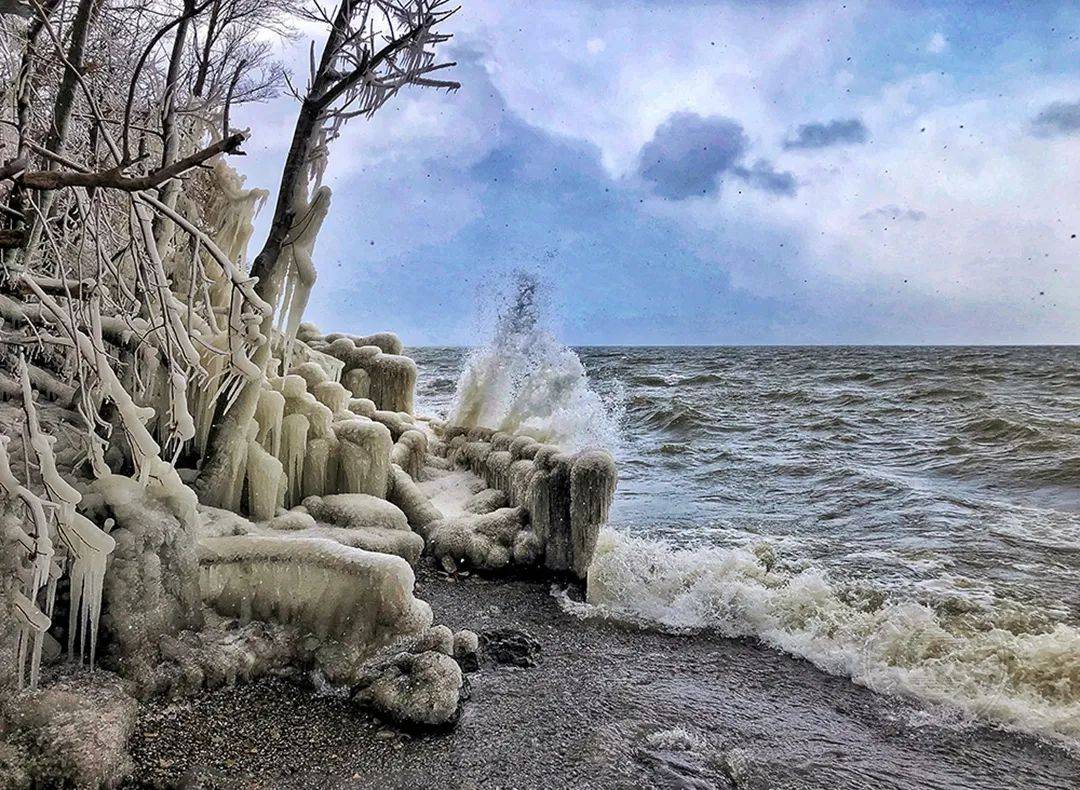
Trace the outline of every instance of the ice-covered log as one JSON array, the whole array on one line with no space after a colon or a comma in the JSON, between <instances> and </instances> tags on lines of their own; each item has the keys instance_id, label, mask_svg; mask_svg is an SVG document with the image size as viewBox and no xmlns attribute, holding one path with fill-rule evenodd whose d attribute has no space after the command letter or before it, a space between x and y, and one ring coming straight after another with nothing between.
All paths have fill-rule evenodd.
<instances>
[{"instance_id":1,"label":"ice-covered log","mask_svg":"<svg viewBox=\"0 0 1080 790\"><path fill-rule=\"evenodd\" d=\"M374 417L376 410L374 402L365 397L354 397L350 399L348 406L349 411L356 415L366 417L370 419Z\"/></svg>"},{"instance_id":2,"label":"ice-covered log","mask_svg":"<svg viewBox=\"0 0 1080 790\"><path fill-rule=\"evenodd\" d=\"M322 366L314 362L304 362L293 367L290 374L299 376L304 379L307 391L313 393L316 386L325 382L330 381L330 377Z\"/></svg>"},{"instance_id":3,"label":"ice-covered log","mask_svg":"<svg viewBox=\"0 0 1080 790\"><path fill-rule=\"evenodd\" d=\"M314 341L320 341L324 339L323 335L315 324L308 322L301 322L298 326L296 338L302 342L307 343Z\"/></svg>"},{"instance_id":4,"label":"ice-covered log","mask_svg":"<svg viewBox=\"0 0 1080 790\"><path fill-rule=\"evenodd\" d=\"M512 459L516 461L523 459L531 460L535 458L536 453L542 446L531 437L527 436L520 436L514 438L508 448L511 454Z\"/></svg>"},{"instance_id":5,"label":"ice-covered log","mask_svg":"<svg viewBox=\"0 0 1080 790\"><path fill-rule=\"evenodd\" d=\"M414 576L409 564L399 557L352 548L326 539L253 536L210 538L199 545L200 581L204 601L226 616L288 623L302 628L323 639L338 640L354 647L372 651L405 634L420 632L432 623L431 607L413 596Z\"/></svg>"},{"instance_id":6,"label":"ice-covered log","mask_svg":"<svg viewBox=\"0 0 1080 790\"><path fill-rule=\"evenodd\" d=\"M536 468L531 485L529 510L533 520L533 529L545 547L545 565L551 571L567 571L572 569L570 530L570 472L572 464L572 458L553 447L544 447L537 455L535 460Z\"/></svg>"},{"instance_id":7,"label":"ice-covered log","mask_svg":"<svg viewBox=\"0 0 1080 790\"><path fill-rule=\"evenodd\" d=\"M493 449L486 457L484 467L484 478L490 487L508 491L510 485L509 474L512 458L508 450ZM492 447L496 447L493 442Z\"/></svg>"},{"instance_id":8,"label":"ice-covered log","mask_svg":"<svg viewBox=\"0 0 1080 790\"><path fill-rule=\"evenodd\" d=\"M549 570L585 578L595 547L599 528L607 519L617 480L616 468L611 455L601 450L586 450L573 455L565 453L555 446L542 444L527 436L514 436L482 427L440 425L435 433L441 438L429 445L438 455L444 455L450 467L463 467L485 480L489 487L501 494L485 493L464 505L466 510L486 511L497 504L526 508L529 528L520 531L513 541L510 556L519 564L543 563ZM444 541L452 537L460 542L461 524L444 534ZM435 456L429 455L427 462L431 474ZM448 519L438 525L450 524L454 519Z\"/></svg>"},{"instance_id":9,"label":"ice-covered log","mask_svg":"<svg viewBox=\"0 0 1080 790\"><path fill-rule=\"evenodd\" d=\"M535 463L529 459L521 459L512 463L508 473L509 485L507 492L511 505L516 506L528 503L530 488L535 470Z\"/></svg>"},{"instance_id":10,"label":"ice-covered log","mask_svg":"<svg viewBox=\"0 0 1080 790\"><path fill-rule=\"evenodd\" d=\"M358 346L377 346L384 354L393 355L400 355L403 350L403 346L402 342L396 334L392 332L379 332L370 335L354 337L353 342Z\"/></svg>"},{"instance_id":11,"label":"ice-covered log","mask_svg":"<svg viewBox=\"0 0 1080 790\"><path fill-rule=\"evenodd\" d=\"M324 522L348 529L375 528L404 531L410 530L407 518L403 511L392 503L380 498L360 493L345 493L320 497L316 496L305 498L303 506L317 521Z\"/></svg>"},{"instance_id":12,"label":"ice-covered log","mask_svg":"<svg viewBox=\"0 0 1080 790\"><path fill-rule=\"evenodd\" d=\"M490 443L477 440L467 442L462 446L457 460L478 476L484 477L486 472L486 461L488 456L492 451Z\"/></svg>"},{"instance_id":13,"label":"ice-covered log","mask_svg":"<svg viewBox=\"0 0 1080 790\"><path fill-rule=\"evenodd\" d=\"M406 516L409 526L422 535L426 535L428 526L433 523L442 519L443 515L417 485L413 478L400 467L395 464L390 467L390 483L387 494L388 500L400 508Z\"/></svg>"},{"instance_id":14,"label":"ice-covered log","mask_svg":"<svg viewBox=\"0 0 1080 790\"><path fill-rule=\"evenodd\" d=\"M347 371L343 377L342 382L349 390L355 398L368 398L370 391L370 378L366 370L360 367L356 367Z\"/></svg>"},{"instance_id":15,"label":"ice-covered log","mask_svg":"<svg viewBox=\"0 0 1080 790\"><path fill-rule=\"evenodd\" d=\"M465 505L465 511L474 514L486 514L509 506L507 494L502 490L494 488L487 488L472 496Z\"/></svg>"},{"instance_id":16,"label":"ice-covered log","mask_svg":"<svg viewBox=\"0 0 1080 790\"><path fill-rule=\"evenodd\" d=\"M334 424L334 433L339 445L338 481L337 490L343 493L361 493L379 497L386 497L391 452L393 444L390 431L381 423L357 417L353 419L339 421Z\"/></svg>"},{"instance_id":17,"label":"ice-covered log","mask_svg":"<svg viewBox=\"0 0 1080 790\"><path fill-rule=\"evenodd\" d=\"M415 423L411 416L405 413L389 411L378 409L371 415L371 419L384 425L388 428L394 441L398 440L404 432L415 429Z\"/></svg>"},{"instance_id":18,"label":"ice-covered log","mask_svg":"<svg viewBox=\"0 0 1080 790\"><path fill-rule=\"evenodd\" d=\"M372 526L351 527L347 528L321 525L284 533L283 537L299 539L319 538L332 540L343 545L368 551L398 556L413 566L417 563L424 548L424 540L420 535L410 531Z\"/></svg>"},{"instance_id":19,"label":"ice-covered log","mask_svg":"<svg viewBox=\"0 0 1080 790\"><path fill-rule=\"evenodd\" d=\"M344 386L336 382L325 381L316 384L309 388L317 400L329 409L336 419L349 413L349 405L352 395Z\"/></svg>"}]
</instances>

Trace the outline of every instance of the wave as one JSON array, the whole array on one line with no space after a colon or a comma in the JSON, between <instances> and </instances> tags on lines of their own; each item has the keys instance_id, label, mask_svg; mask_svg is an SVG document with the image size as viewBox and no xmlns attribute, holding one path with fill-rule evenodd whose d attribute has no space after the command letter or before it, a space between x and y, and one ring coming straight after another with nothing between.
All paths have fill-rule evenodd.
<instances>
[{"instance_id":1,"label":"wave","mask_svg":"<svg viewBox=\"0 0 1080 790\"><path fill-rule=\"evenodd\" d=\"M1007 612L1001 615L1010 628L967 613L956 618L916 602L890 600L888 595L856 595L833 584L824 571L809 564L799 571L779 567L773 546L765 542L750 547L676 549L665 543L632 538L611 530L603 531L588 576L588 602L583 604L563 599L564 608L580 616L605 616L682 631L710 629L729 637L753 637L774 648L806 659L828 673L847 676L877 692L905 696L949 707L1004 728L1043 737L1073 751L1080 750L1080 630L1061 623L1024 631Z\"/></svg>"},{"instance_id":2,"label":"wave","mask_svg":"<svg viewBox=\"0 0 1080 790\"><path fill-rule=\"evenodd\" d=\"M641 424L662 431L677 433L685 433L697 430L708 430L714 426L715 421L709 414L694 406L675 399L667 403L648 402L648 408L634 408L635 415L640 417ZM635 398L632 405L640 407L642 402Z\"/></svg>"},{"instance_id":3,"label":"wave","mask_svg":"<svg viewBox=\"0 0 1080 790\"><path fill-rule=\"evenodd\" d=\"M984 417L973 420L961 426L964 432L979 439L1011 441L1024 439L1031 440L1042 438L1042 432L1037 428L1000 417Z\"/></svg>"},{"instance_id":4,"label":"wave","mask_svg":"<svg viewBox=\"0 0 1080 790\"><path fill-rule=\"evenodd\" d=\"M567 450L593 446L615 449L619 442L618 422L611 409L589 385L585 370L578 356L543 328L537 279L519 272L513 297L497 316L494 334L489 343L471 353L459 378L448 418L453 425L483 426L532 436L540 441L558 444Z\"/></svg>"}]
</instances>

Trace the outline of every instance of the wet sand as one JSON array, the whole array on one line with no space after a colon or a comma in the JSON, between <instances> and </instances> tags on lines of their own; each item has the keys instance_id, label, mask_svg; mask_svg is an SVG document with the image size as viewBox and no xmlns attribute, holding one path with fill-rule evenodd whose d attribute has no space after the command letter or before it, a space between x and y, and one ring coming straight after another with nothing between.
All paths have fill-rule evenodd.
<instances>
[{"instance_id":1,"label":"wet sand","mask_svg":"<svg viewBox=\"0 0 1080 790\"><path fill-rule=\"evenodd\" d=\"M479 631L506 626L527 631L543 644L539 666L525 669L487 662L468 678L471 693L457 727L446 734L407 737L354 709L345 698L284 679L265 679L248 685L217 690L185 703L146 706L130 745L138 769L132 786L304 788L952 788L1080 788L1080 762L1051 746L984 727L934 724L943 714L884 697L752 642L640 630L601 620L581 621L561 611L547 583L528 581L447 580L421 570L418 595L433 604L435 622Z\"/></svg>"}]
</instances>

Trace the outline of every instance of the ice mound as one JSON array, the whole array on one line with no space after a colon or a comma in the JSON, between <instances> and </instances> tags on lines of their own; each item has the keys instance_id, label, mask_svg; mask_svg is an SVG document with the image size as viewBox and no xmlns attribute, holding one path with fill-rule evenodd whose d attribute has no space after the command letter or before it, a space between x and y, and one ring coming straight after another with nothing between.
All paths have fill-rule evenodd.
<instances>
[{"instance_id":1,"label":"ice mound","mask_svg":"<svg viewBox=\"0 0 1080 790\"><path fill-rule=\"evenodd\" d=\"M200 578L203 600L224 616L295 624L322 639L330 639L371 651L405 634L417 632L431 625L432 613L428 604L413 597L414 576L409 564L399 557L350 547L327 539L305 538L280 538L257 535L209 538L199 543Z\"/></svg>"}]
</instances>

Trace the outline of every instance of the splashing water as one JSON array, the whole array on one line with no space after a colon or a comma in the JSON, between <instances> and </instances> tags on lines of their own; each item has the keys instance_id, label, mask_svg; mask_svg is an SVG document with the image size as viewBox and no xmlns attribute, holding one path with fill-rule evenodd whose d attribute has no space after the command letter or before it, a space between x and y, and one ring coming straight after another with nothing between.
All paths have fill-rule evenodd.
<instances>
[{"instance_id":1,"label":"splashing water","mask_svg":"<svg viewBox=\"0 0 1080 790\"><path fill-rule=\"evenodd\" d=\"M458 382L448 419L449 423L471 427L480 426L532 436L540 441L553 443L570 450L591 446L613 448L618 442L617 422L600 396L590 388L584 367L576 354L556 339L543 325L539 283L533 276L519 272L513 297L498 314L493 335L488 344L473 351L468 358Z\"/></svg>"}]
</instances>

